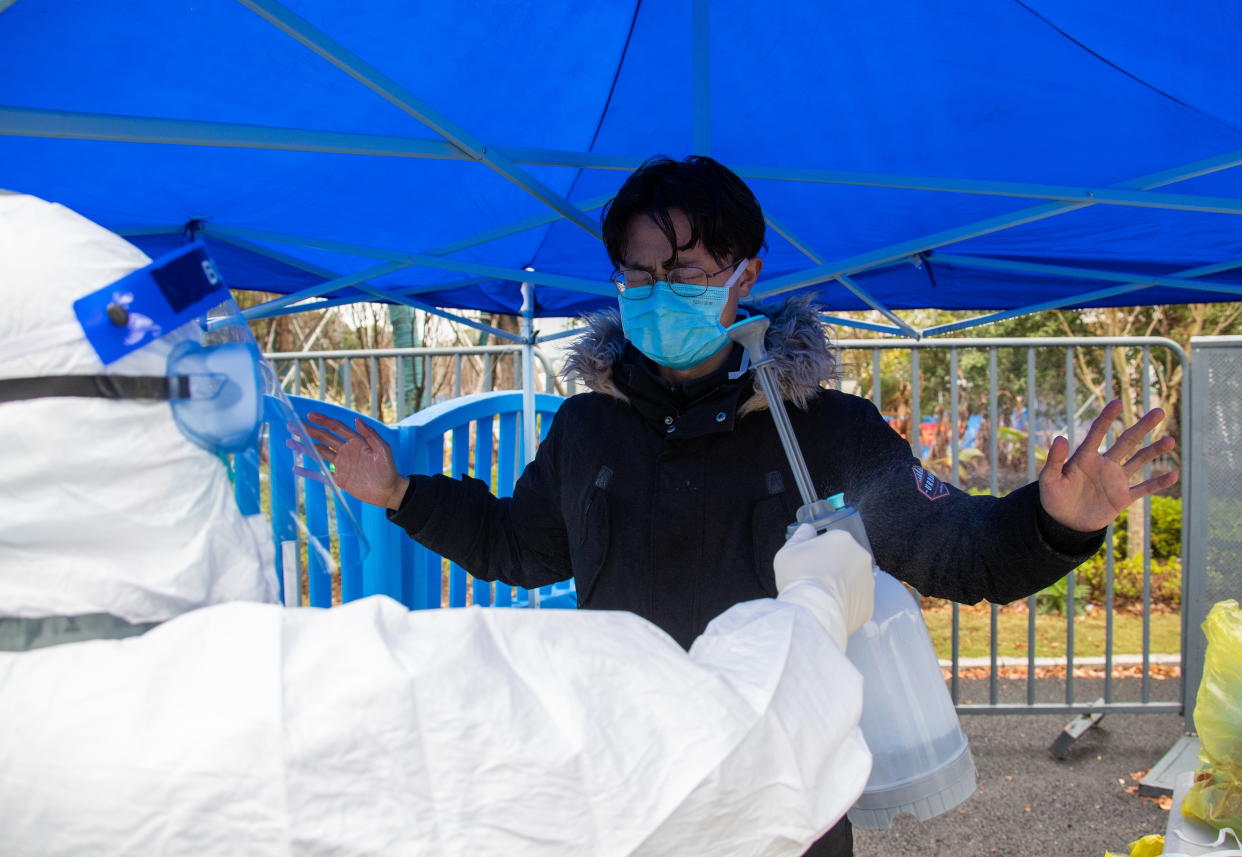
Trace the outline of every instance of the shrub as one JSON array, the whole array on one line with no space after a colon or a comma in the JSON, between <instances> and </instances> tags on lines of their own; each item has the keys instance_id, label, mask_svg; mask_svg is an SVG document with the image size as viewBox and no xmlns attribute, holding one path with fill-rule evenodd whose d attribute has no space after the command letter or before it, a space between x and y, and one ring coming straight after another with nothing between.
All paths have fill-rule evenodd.
<instances>
[{"instance_id":1,"label":"shrub","mask_svg":"<svg viewBox=\"0 0 1242 857\"><path fill-rule=\"evenodd\" d=\"M1181 557L1181 527L1182 501L1178 498L1154 496L1151 499L1151 538L1153 559L1164 560ZM1127 539L1129 508L1117 518L1114 534L1114 549L1118 558L1125 558L1127 554Z\"/></svg>"},{"instance_id":2,"label":"shrub","mask_svg":"<svg viewBox=\"0 0 1242 857\"><path fill-rule=\"evenodd\" d=\"M1060 615L1065 615L1068 601L1068 576L1055 582L1036 594L1036 611L1043 614L1054 613ZM1074 611L1076 616L1082 614L1085 608L1086 600L1089 596L1089 586L1078 580L1074 588Z\"/></svg>"},{"instance_id":3,"label":"shrub","mask_svg":"<svg viewBox=\"0 0 1242 857\"><path fill-rule=\"evenodd\" d=\"M1182 571L1180 558L1175 557L1162 561L1153 558L1151 569L1151 599L1153 604L1160 604L1170 608L1179 608L1181 600ZM1117 559L1114 564L1113 592L1115 601L1120 604L1141 605L1143 582L1143 562L1141 557ZM1106 575L1106 564L1104 554L1097 554L1076 570L1076 581L1087 586L1090 600L1102 603L1105 597Z\"/></svg>"}]
</instances>

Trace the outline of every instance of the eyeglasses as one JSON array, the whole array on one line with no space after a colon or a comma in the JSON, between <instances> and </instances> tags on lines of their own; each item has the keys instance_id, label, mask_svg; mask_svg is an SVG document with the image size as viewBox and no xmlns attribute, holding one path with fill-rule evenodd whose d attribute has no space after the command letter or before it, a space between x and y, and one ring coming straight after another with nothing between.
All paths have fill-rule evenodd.
<instances>
[{"instance_id":1,"label":"eyeglasses","mask_svg":"<svg viewBox=\"0 0 1242 857\"><path fill-rule=\"evenodd\" d=\"M667 271L667 282L674 293L683 297L696 297L705 293L709 287L709 280L737 266L743 260L739 259L719 270L713 273L705 272L702 268L690 266L672 268ZM611 279L623 299L641 300L650 296L654 289L654 277L649 271L638 269L616 270Z\"/></svg>"}]
</instances>

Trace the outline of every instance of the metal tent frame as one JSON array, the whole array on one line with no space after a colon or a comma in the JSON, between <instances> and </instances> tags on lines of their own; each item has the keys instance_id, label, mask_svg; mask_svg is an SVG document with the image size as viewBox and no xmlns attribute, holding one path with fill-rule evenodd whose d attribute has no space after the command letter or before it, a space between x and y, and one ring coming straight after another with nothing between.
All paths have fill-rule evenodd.
<instances>
[{"instance_id":1,"label":"metal tent frame","mask_svg":"<svg viewBox=\"0 0 1242 857\"><path fill-rule=\"evenodd\" d=\"M537 290L544 287L611 297L611 286L590 279L470 261L451 255L563 220L599 239L602 233L590 213L607 203L606 195L575 204L540 181L527 167L559 166L590 170L631 170L642 161L632 156L501 145L485 141L278 0L237 0L243 7L436 135L436 139L10 106L0 106L0 135L152 144L339 153L371 157L452 160L478 163L540 202L547 211L431 248L416 249L369 246L324 235L290 234L206 218L189 222L116 228L125 236L199 234L321 278L318 283L245 310L250 320L316 310L356 302L385 301L409 306L523 346L525 365L532 366L535 346L567 334L538 335L534 325ZM1160 287L1213 293L1235 300L1242 296L1242 283L1202 279L1242 267L1242 259L1223 260L1165 275L1050 264L941 252L947 246L1097 205L1235 215L1242 214L1242 199L1162 192L1158 189L1242 165L1242 149L1108 185L1092 187L743 164L734 168L743 178L1031 199L1033 206L881 246L846 258L832 259L770 215L767 224L811 263L808 267L764 281L754 296L763 299L826 284L837 284L884 318L886 325L825 314L831 324L921 340L1027 314ZM1102 287L918 330L855 279L857 274L910 264L930 267L946 265L1109 284ZM692 0L690 11L692 77L690 84L693 143L697 152L712 153L713 50L711 0ZM522 284L521 333L517 336L428 301L419 295L499 281ZM372 281L410 267L436 269L461 275L460 279L417 287L388 288ZM352 272L331 270L301 255L309 249L375 260L375 264ZM533 396L530 371L523 374L527 397ZM13 0L0 0L0 15L15 5Z\"/></svg>"},{"instance_id":2,"label":"metal tent frame","mask_svg":"<svg viewBox=\"0 0 1242 857\"><path fill-rule=\"evenodd\" d=\"M373 300L405 304L514 342L514 335L419 300L417 294L497 280L558 288L604 296L613 294L608 286L591 280L446 258L453 253L564 219L599 239L599 226L586 214L606 203L606 196L576 205L544 185L521 165L550 165L600 170L633 170L641 161L635 157L498 145L485 142L277 0L238 0L242 5L442 138L427 139L0 106L0 135L338 153L372 156L472 161L489 168L548 207L548 214L514 222L439 247L418 251L372 247L315 236L285 234L211 221L191 224L203 234L325 278L318 284L249 309L246 316L255 319ZM756 296L761 299L835 281L889 321L886 325L827 315L832 324L921 339L959 331L1013 317L1160 286L1213 292L1234 300L1242 294L1242 283L1206 282L1199 278L1242 267L1242 258L1161 276L938 253L940 247L1097 205L1125 206L1242 215L1242 199L1154 192L1158 188L1242 165L1242 148L1109 186L1088 188L1008 181L992 181L769 166L737 166L735 172L746 178L988 195L1039 200L1031 207L881 247L844 259L829 260L770 216L767 224L813 263L809 268L766 281ZM859 273L912 262L922 265L942 264L1112 282L1118 284L918 331L851 278ZM693 137L696 151L711 153L712 93L710 0L693 0ZM283 250L275 250L256 242L340 252L382 260L378 265L351 273L332 272ZM467 274L468 279L411 289L384 289L368 281L411 265ZM186 223L117 229L123 235L178 234L188 229ZM553 337L537 337L531 324L533 295L522 315L530 332L517 340L530 347ZM348 296L320 297L352 288ZM0 2L0 14L14 3Z\"/></svg>"}]
</instances>

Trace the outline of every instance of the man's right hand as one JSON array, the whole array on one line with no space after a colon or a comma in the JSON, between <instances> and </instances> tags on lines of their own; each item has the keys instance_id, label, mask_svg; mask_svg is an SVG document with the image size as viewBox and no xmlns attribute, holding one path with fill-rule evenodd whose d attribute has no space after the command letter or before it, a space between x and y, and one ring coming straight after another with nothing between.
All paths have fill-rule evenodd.
<instances>
[{"instance_id":1,"label":"man's right hand","mask_svg":"<svg viewBox=\"0 0 1242 857\"><path fill-rule=\"evenodd\" d=\"M334 466L334 479L340 488L361 501L377 506L398 509L410 483L397 472L390 446L360 419L355 419L355 430L351 430L344 424L325 415L313 412L308 414L307 431L317 442L315 446L322 460Z\"/></svg>"}]
</instances>

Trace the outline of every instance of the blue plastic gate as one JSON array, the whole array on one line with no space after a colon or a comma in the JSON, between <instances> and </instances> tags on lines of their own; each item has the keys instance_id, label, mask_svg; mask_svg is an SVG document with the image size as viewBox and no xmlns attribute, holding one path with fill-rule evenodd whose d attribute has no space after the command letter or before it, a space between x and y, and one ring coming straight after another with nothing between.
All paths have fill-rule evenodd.
<instances>
[{"instance_id":1,"label":"blue plastic gate","mask_svg":"<svg viewBox=\"0 0 1242 857\"><path fill-rule=\"evenodd\" d=\"M400 528L387 521L386 511L346 496L346 502L370 549L362 552L353 531L338 525L339 511L320 482L295 478L287 426L268 415L268 462L236 466L236 488L239 505L245 514L264 511L265 499L270 509L277 552L277 576L286 592L285 604L324 607L376 594L385 594L414 609L464 605L575 607L576 594L572 581L541 588L533 597L529 590L473 579L464 569L412 541ZM315 410L349 425L359 418L391 445L401 473L469 475L489 483L498 497L509 497L522 467L522 391L485 392L448 401L416 413L392 427L343 407L297 396L289 397L300 418ZM544 436L562 399L551 394L535 395L538 437ZM339 563L339 591L334 591L331 567Z\"/></svg>"}]
</instances>

